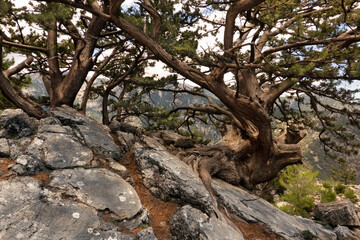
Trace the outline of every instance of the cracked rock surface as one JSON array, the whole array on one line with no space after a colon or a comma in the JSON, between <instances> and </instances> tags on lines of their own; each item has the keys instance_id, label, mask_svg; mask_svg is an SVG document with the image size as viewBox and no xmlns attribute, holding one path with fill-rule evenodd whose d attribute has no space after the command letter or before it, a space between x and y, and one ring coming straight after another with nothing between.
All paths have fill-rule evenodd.
<instances>
[{"instance_id":1,"label":"cracked rock surface","mask_svg":"<svg viewBox=\"0 0 360 240\"><path fill-rule=\"evenodd\" d=\"M50 111L51 116L39 121L28 117L24 112L17 110L4 111L0 116L0 153L2 168L0 172L0 239L47 239L62 240L107 239L156 240L156 228L148 225L154 220L148 216L155 217L143 205L136 190L142 189L133 184L144 184L153 195L166 201L173 201L182 206L175 215L168 218L164 224L168 226L172 217L171 227L168 231L169 238L176 239L229 239L240 240L244 239L242 232L212 216L213 211L211 197L200 179L189 166L173 155L159 142L157 137L146 136L135 128L113 124L113 133L117 132L119 147L115 142L107 128L67 107L62 107ZM239 188L215 179L212 184L218 203L238 218L249 223L256 223L265 227L267 231L285 239L304 239L303 232L309 232L321 239L339 239L345 236L352 236L352 231L345 227L337 228L336 233L310 220L285 214L265 201ZM134 170L140 170L142 181L132 181ZM123 151L133 154L137 166L126 162L132 161ZM166 139L175 145L177 137L170 133ZM191 147L190 142L181 139L181 147ZM144 201L145 205L152 211L151 205ZM128 169L123 164L131 165Z\"/></svg>"},{"instance_id":2,"label":"cracked rock surface","mask_svg":"<svg viewBox=\"0 0 360 240\"><path fill-rule=\"evenodd\" d=\"M215 193L223 204L234 214L240 218L248 222L259 223L265 226L268 230L281 236L287 239L303 239L302 233L305 231L309 231L320 239L337 239L335 233L308 219L290 215L285 213L259 197L255 196L240 188L231 185L223 181L215 179L212 183Z\"/></svg>"},{"instance_id":3,"label":"cracked rock surface","mask_svg":"<svg viewBox=\"0 0 360 240\"><path fill-rule=\"evenodd\" d=\"M244 240L243 235L228 225L215 218L210 218L205 214L198 210L188 205L181 208L174 216L171 225L172 231L174 234L174 239L184 240L199 239L218 240L216 239L229 240Z\"/></svg>"},{"instance_id":4,"label":"cracked rock surface","mask_svg":"<svg viewBox=\"0 0 360 240\"><path fill-rule=\"evenodd\" d=\"M201 180L191 169L191 168L175 156L171 154L159 145L152 139L145 137L146 144L135 143L133 149L136 160L142 172L144 184L154 195L166 200L170 198L180 198L183 202L200 206L205 211L211 211L211 204L210 195L204 186Z\"/></svg>"},{"instance_id":5,"label":"cracked rock surface","mask_svg":"<svg viewBox=\"0 0 360 240\"><path fill-rule=\"evenodd\" d=\"M21 111L5 111L0 117L3 128L0 140L0 157L10 157L14 163L8 168L14 174L7 179L0 181L0 239L60 239L64 240L91 239L136 239L134 234L125 233L119 226L129 229L133 229L148 222L148 210L143 207L135 190L122 176L128 177L127 169L115 161L112 157L119 159L121 156L119 148L105 128L69 108L65 107L54 110L53 116L38 121L31 118Z\"/></svg>"},{"instance_id":6,"label":"cracked rock surface","mask_svg":"<svg viewBox=\"0 0 360 240\"><path fill-rule=\"evenodd\" d=\"M134 218L135 216L143 211L143 207L137 194L133 187L118 175L109 171L106 169L88 169L79 168L75 169L69 169L53 171L50 176L51 180L49 186L59 189L69 195L74 196L81 201L94 208L100 210L108 209L109 211L114 213L114 217L118 220L126 220Z\"/></svg>"},{"instance_id":7,"label":"cracked rock surface","mask_svg":"<svg viewBox=\"0 0 360 240\"><path fill-rule=\"evenodd\" d=\"M120 229L112 225L106 224L98 218L96 210L84 204L75 202L65 201L59 198L47 196L46 191L43 190L40 182L30 177L23 177L18 180L4 181L0 181L0 239L95 239L103 239L111 237L114 239L120 239L123 234Z\"/></svg>"}]
</instances>

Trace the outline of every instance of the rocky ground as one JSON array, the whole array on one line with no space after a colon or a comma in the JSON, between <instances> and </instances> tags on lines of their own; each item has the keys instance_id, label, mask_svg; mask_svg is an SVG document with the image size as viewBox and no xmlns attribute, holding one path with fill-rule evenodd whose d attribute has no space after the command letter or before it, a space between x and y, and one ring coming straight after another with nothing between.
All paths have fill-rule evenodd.
<instances>
[{"instance_id":1,"label":"rocky ground","mask_svg":"<svg viewBox=\"0 0 360 240\"><path fill-rule=\"evenodd\" d=\"M107 128L67 107L63 107L51 111L50 116L39 121L29 117L20 110L5 110L0 117L0 239L152 239L311 239L315 236L319 239L357 239L359 220L356 214L351 215L352 219L343 226L320 224L310 220L285 214L267 202L248 192L219 180L214 180L212 185L220 207L228 212L234 224L230 225L214 217L210 195L197 175L184 163L169 152L165 145L174 145L181 146L179 139L170 134L148 135L133 127L114 122ZM325 210L324 216L329 216Z\"/></svg>"}]
</instances>

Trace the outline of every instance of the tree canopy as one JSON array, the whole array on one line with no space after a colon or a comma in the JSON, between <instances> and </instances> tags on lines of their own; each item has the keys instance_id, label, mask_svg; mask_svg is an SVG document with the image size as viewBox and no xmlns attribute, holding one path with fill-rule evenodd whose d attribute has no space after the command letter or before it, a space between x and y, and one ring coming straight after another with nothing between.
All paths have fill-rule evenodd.
<instances>
[{"instance_id":1,"label":"tree canopy","mask_svg":"<svg viewBox=\"0 0 360 240\"><path fill-rule=\"evenodd\" d=\"M23 64L13 68L6 68L3 64L0 76L0 87L3 93L18 106L39 118L45 115L36 103L27 100L25 105L21 104L25 97L9 83L9 77L24 69L40 72L49 95L50 108L66 104L72 106L76 96L91 70L110 77L103 93L106 97L119 84L125 89L125 83L156 87L157 77L144 78L147 64L155 60L163 62L170 72L177 74L179 79L191 81L202 90L207 90L215 96L216 101L203 92L175 88L172 92L181 91L203 97L208 103L194 106L178 107L176 111L186 110L192 114L207 114L217 120L232 124L224 138L220 143L227 148L218 148L220 158L203 156L200 174L220 174L227 171L222 178L251 189L257 184L271 180L286 166L302 162L302 152L298 142L305 136L304 129L311 127L319 131L319 137L329 151L350 153L356 153L359 145L352 131L358 131L360 112L356 85L360 77L359 49L360 34L359 23L360 10L359 1L347 0L342 1L272 0L199 1L145 0L130 4L121 0L94 0L90 1L54 0L30 1L34 6L18 9L8 0L0 0L1 8L1 45L6 53L20 53L28 57ZM346 117L340 127L335 120L341 115ZM285 123L281 135L273 130ZM227 164L219 165L225 155ZM335 143L334 138L342 140L341 144ZM110 59L120 59L120 65ZM30 26L26 32L24 22ZM102 111L107 111L106 101ZM88 88L93 82L88 81Z\"/></svg>"}]
</instances>

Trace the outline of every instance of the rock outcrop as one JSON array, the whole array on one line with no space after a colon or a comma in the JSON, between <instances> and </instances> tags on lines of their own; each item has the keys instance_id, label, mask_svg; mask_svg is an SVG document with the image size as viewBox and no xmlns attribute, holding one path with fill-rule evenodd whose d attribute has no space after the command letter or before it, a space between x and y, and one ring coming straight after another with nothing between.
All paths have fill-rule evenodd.
<instances>
[{"instance_id":1,"label":"rock outcrop","mask_svg":"<svg viewBox=\"0 0 360 240\"><path fill-rule=\"evenodd\" d=\"M344 226L356 227L360 227L360 222L355 210L355 205L348 199L343 200L335 202L325 203L321 203L315 207L314 212L316 218L320 220L328 223L336 227L337 225Z\"/></svg>"},{"instance_id":2,"label":"rock outcrop","mask_svg":"<svg viewBox=\"0 0 360 240\"><path fill-rule=\"evenodd\" d=\"M8 167L15 174L6 180L0 181L0 239L136 239L134 234L124 233L124 229L134 229L148 222L148 210L143 207L136 191L122 176L129 176L127 169L114 161L122 157L120 150L107 130L94 121L90 120L68 107L62 107L51 112L52 116L38 121L29 117L20 110L7 110L0 117L3 127L3 132L0 144L0 152L2 157L12 157L14 163ZM147 234L140 235L139 239L145 239L153 232L149 230Z\"/></svg>"},{"instance_id":3,"label":"rock outcrop","mask_svg":"<svg viewBox=\"0 0 360 240\"><path fill-rule=\"evenodd\" d=\"M196 173L176 156L172 155L164 145L181 148L189 148L194 146L194 142L171 133L161 132L155 135L147 135L141 130L114 122L107 128L67 107L62 107L50 111L50 117L38 121L28 116L20 110L6 110L0 117L0 167L0 239L124 239L155 240L158 229L152 228L151 219L155 215L142 204L142 192L138 190L147 188L154 196L165 201L171 201L179 204L177 211L164 226L170 225L166 239L246 239L246 233L236 227L237 225L222 221L214 215L213 199ZM212 180L212 187L219 206L236 220L244 223L257 224L269 235L269 239L307 239L307 236L315 236L319 239L342 239L347 236L356 239L355 233L346 227L338 227L334 230L326 228L310 220L285 214L265 201L244 190L219 180ZM137 175L132 179L137 170L141 173L142 179ZM128 165L121 165L119 161ZM130 162L134 160L136 165Z\"/></svg>"}]
</instances>

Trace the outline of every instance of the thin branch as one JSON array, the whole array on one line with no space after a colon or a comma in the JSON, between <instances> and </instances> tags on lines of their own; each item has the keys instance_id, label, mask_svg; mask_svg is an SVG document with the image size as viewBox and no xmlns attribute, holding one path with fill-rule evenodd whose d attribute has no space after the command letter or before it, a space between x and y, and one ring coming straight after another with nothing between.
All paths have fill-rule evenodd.
<instances>
[{"instance_id":1,"label":"thin branch","mask_svg":"<svg viewBox=\"0 0 360 240\"><path fill-rule=\"evenodd\" d=\"M30 45L18 43L10 41L3 39L3 44L10 46L17 47L24 49L26 49L34 51L38 51L43 53L47 53L47 49L40 47L38 47Z\"/></svg>"},{"instance_id":2,"label":"thin branch","mask_svg":"<svg viewBox=\"0 0 360 240\"><path fill-rule=\"evenodd\" d=\"M340 37L328 39L316 40L308 40L290 44L288 44L272 48L266 50L261 54L264 56L268 55L272 53L297 47L312 45L329 44L336 42L342 42L351 41L351 42L360 40L360 36L358 35L353 35L355 36Z\"/></svg>"},{"instance_id":3,"label":"thin branch","mask_svg":"<svg viewBox=\"0 0 360 240\"><path fill-rule=\"evenodd\" d=\"M242 12L247 11L260 4L266 0L237 0L232 4L227 12L226 19L225 27L224 40L224 46L225 50L227 50L233 47L233 37L235 26L235 21L238 15Z\"/></svg>"},{"instance_id":4,"label":"thin branch","mask_svg":"<svg viewBox=\"0 0 360 240\"><path fill-rule=\"evenodd\" d=\"M19 64L12 68L10 68L4 71L3 73L6 78L7 78L13 75L18 73L22 70L30 65L34 59L31 55L28 55L26 60L25 60Z\"/></svg>"},{"instance_id":5,"label":"thin branch","mask_svg":"<svg viewBox=\"0 0 360 240\"><path fill-rule=\"evenodd\" d=\"M162 20L160 15L152 5L150 1L148 0L143 0L144 2L144 4L138 4L141 6L150 14L154 22L153 24L154 26L152 37L154 40L158 41L160 35L160 31L162 23Z\"/></svg>"}]
</instances>

